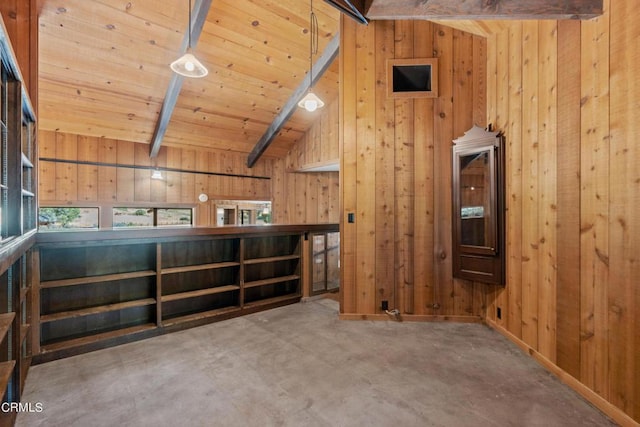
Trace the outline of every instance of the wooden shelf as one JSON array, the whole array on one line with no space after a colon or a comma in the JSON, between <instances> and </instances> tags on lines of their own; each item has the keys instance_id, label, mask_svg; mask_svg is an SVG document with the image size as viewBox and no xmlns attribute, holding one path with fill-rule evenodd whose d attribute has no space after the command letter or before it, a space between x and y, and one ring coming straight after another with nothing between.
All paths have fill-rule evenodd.
<instances>
[{"instance_id":1,"label":"wooden shelf","mask_svg":"<svg viewBox=\"0 0 640 427\"><path fill-rule=\"evenodd\" d=\"M142 324L144 325L139 325L112 331L100 333L79 338L71 339L41 346L42 353L57 351L106 340L136 334L157 328L155 324Z\"/></svg>"},{"instance_id":2,"label":"wooden shelf","mask_svg":"<svg viewBox=\"0 0 640 427\"><path fill-rule=\"evenodd\" d=\"M12 313L0 314L0 341L4 340L10 328L12 323L15 318L15 313L11 312Z\"/></svg>"},{"instance_id":3,"label":"wooden shelf","mask_svg":"<svg viewBox=\"0 0 640 427\"><path fill-rule=\"evenodd\" d=\"M30 324L22 324L20 327L20 343L22 344L27 336L30 329Z\"/></svg>"},{"instance_id":4,"label":"wooden shelf","mask_svg":"<svg viewBox=\"0 0 640 427\"><path fill-rule=\"evenodd\" d=\"M20 291L20 303L24 302L26 297L30 291L32 289L29 287L25 288L21 288Z\"/></svg>"},{"instance_id":5,"label":"wooden shelf","mask_svg":"<svg viewBox=\"0 0 640 427\"><path fill-rule=\"evenodd\" d=\"M282 296L264 299L244 304L243 308L246 309L263 306L267 305L280 303L289 301L293 301L300 298L302 296L298 293L294 294L290 294Z\"/></svg>"},{"instance_id":6,"label":"wooden shelf","mask_svg":"<svg viewBox=\"0 0 640 427\"><path fill-rule=\"evenodd\" d=\"M225 286L221 286L179 293L167 295L163 295L161 299L162 303L167 302L189 298L193 298L208 295L221 293L233 291L241 289L236 285L227 285Z\"/></svg>"},{"instance_id":7,"label":"wooden shelf","mask_svg":"<svg viewBox=\"0 0 640 427\"><path fill-rule=\"evenodd\" d=\"M236 267L241 264L238 262L223 262L219 263L203 264L198 265L186 266L166 268L162 269L162 274L168 274L188 272L205 270L212 269L216 269L232 267Z\"/></svg>"},{"instance_id":8,"label":"wooden shelf","mask_svg":"<svg viewBox=\"0 0 640 427\"><path fill-rule=\"evenodd\" d=\"M3 394L5 389L6 390L10 379L13 373L16 363L13 359L9 361L0 363L0 391L1 389Z\"/></svg>"},{"instance_id":9,"label":"wooden shelf","mask_svg":"<svg viewBox=\"0 0 640 427\"><path fill-rule=\"evenodd\" d=\"M39 318L41 323L45 323L65 319L91 315L96 314L105 313L111 311L116 311L131 308L145 306L155 304L156 300L153 298L136 300L113 304L92 307L76 310L67 311L43 315Z\"/></svg>"},{"instance_id":10,"label":"wooden shelf","mask_svg":"<svg viewBox=\"0 0 640 427\"><path fill-rule=\"evenodd\" d=\"M249 288L273 284L290 281L299 279L301 277L298 275L290 275L288 276L283 276L265 279L255 281L245 282L244 285L244 289Z\"/></svg>"},{"instance_id":11,"label":"wooden shelf","mask_svg":"<svg viewBox=\"0 0 640 427\"><path fill-rule=\"evenodd\" d=\"M290 260L299 259L301 255L297 254L290 255L272 257L258 258L244 260L244 265L255 264L273 262Z\"/></svg>"},{"instance_id":12,"label":"wooden shelf","mask_svg":"<svg viewBox=\"0 0 640 427\"><path fill-rule=\"evenodd\" d=\"M168 327L183 323L195 321L220 316L226 314L232 313L240 310L240 306L232 306L219 309L200 312L168 319L162 321L163 327Z\"/></svg>"},{"instance_id":13,"label":"wooden shelf","mask_svg":"<svg viewBox=\"0 0 640 427\"><path fill-rule=\"evenodd\" d=\"M72 286L113 281L155 276L156 272L152 270L141 271L94 276L66 279L43 281L41 283L41 288L50 288L68 286Z\"/></svg>"}]
</instances>

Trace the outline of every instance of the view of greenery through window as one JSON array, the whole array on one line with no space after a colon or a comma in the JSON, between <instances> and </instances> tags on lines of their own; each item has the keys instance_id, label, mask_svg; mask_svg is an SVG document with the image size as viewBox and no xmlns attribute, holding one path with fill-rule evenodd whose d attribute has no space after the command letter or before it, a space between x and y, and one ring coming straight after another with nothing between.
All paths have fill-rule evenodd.
<instances>
[{"instance_id":1,"label":"view of greenery through window","mask_svg":"<svg viewBox=\"0 0 640 427\"><path fill-rule=\"evenodd\" d=\"M121 207L113 209L113 228L138 227L153 227L155 223L159 226L191 226L193 221L192 208L132 208ZM43 231L53 231L95 229L99 229L99 209L95 207L42 207L39 211L38 219L39 229Z\"/></svg>"},{"instance_id":2,"label":"view of greenery through window","mask_svg":"<svg viewBox=\"0 0 640 427\"><path fill-rule=\"evenodd\" d=\"M154 226L154 216L156 216L155 223L159 226L192 226L192 209L186 208L132 208L120 207L113 209L113 227L149 227Z\"/></svg>"},{"instance_id":3,"label":"view of greenery through window","mask_svg":"<svg viewBox=\"0 0 640 427\"><path fill-rule=\"evenodd\" d=\"M98 208L61 207L44 207L39 209L38 221L39 229L46 231L81 229L97 229L99 224L98 221Z\"/></svg>"}]
</instances>

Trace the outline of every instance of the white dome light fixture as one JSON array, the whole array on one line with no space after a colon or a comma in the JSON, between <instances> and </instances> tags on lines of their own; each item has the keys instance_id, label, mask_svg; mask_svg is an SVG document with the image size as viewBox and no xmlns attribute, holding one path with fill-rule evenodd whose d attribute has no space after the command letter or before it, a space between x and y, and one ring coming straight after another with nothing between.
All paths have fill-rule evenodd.
<instances>
[{"instance_id":1,"label":"white dome light fixture","mask_svg":"<svg viewBox=\"0 0 640 427\"><path fill-rule=\"evenodd\" d=\"M309 89L306 95L298 104L299 107L303 108L309 112L313 112L324 106L324 102L316 95L312 92L313 84L313 55L318 53L318 23L317 18L313 10L313 0L310 0L310 53L309 57L310 61L309 72Z\"/></svg>"},{"instance_id":2,"label":"white dome light fixture","mask_svg":"<svg viewBox=\"0 0 640 427\"><path fill-rule=\"evenodd\" d=\"M208 70L191 52L192 47L191 46L192 19L191 14L192 13L191 0L189 0L189 15L188 38L188 45L187 52L182 56L170 64L170 68L176 73L185 77L194 78L201 78L208 75Z\"/></svg>"}]
</instances>

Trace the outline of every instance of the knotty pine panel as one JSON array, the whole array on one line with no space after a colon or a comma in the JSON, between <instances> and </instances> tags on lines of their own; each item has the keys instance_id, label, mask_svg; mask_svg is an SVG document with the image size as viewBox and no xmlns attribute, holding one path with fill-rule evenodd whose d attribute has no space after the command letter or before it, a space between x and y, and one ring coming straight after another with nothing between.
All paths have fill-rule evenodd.
<instances>
[{"instance_id":1,"label":"knotty pine panel","mask_svg":"<svg viewBox=\"0 0 640 427\"><path fill-rule=\"evenodd\" d=\"M495 308L500 307L508 322L496 325L524 343L549 363L553 363L604 400L590 399L622 425L640 421L640 295L638 262L640 226L640 173L637 167L640 157L637 141L640 119L637 101L640 97L640 55L627 47L640 42L639 12L631 0L620 0L615 2L605 1L605 15L596 19L580 22L513 22L487 38L487 119L505 133L507 144L507 288L486 291L488 319L495 320ZM507 36L509 53L506 58L498 54L504 43L505 31ZM505 92L509 96L506 103L500 99Z\"/></svg>"},{"instance_id":2,"label":"knotty pine panel","mask_svg":"<svg viewBox=\"0 0 640 427\"><path fill-rule=\"evenodd\" d=\"M390 309L397 308L404 314L468 315L479 316L484 313L485 297L480 284L453 282L451 269L451 145L455 130L472 127L475 111L486 111L484 107L473 108L470 103L486 99L486 45L476 36L424 21L379 21L364 27L343 19L341 25L341 168L342 277L343 313L363 315L381 313L381 300L388 300ZM388 100L386 94L386 59L405 57L433 57L435 53L439 60L439 85L441 92L437 99ZM355 213L355 225L346 221L349 213ZM375 277L371 277L367 271L371 265L375 266ZM375 77L374 84L367 84L368 74ZM370 296L372 289L377 293L373 305ZM473 45L484 47L478 52L473 51ZM479 67L480 78L472 76Z\"/></svg>"},{"instance_id":3,"label":"knotty pine panel","mask_svg":"<svg viewBox=\"0 0 640 427\"><path fill-rule=\"evenodd\" d=\"M173 147L163 147L156 158L150 159L148 153L148 145L125 141L40 130L41 145L39 155L42 159L57 159L65 162L41 160L38 167L41 178L39 182L40 203L46 205L108 206L133 204L137 205L190 204L197 208L195 217L197 226L209 226L211 202L201 203L196 199L200 193L208 194L210 200L219 199L244 199L271 200L271 179L254 179L252 176L264 177L273 172L272 159L262 159L254 170L246 168L243 155L194 150L185 150ZM151 180L151 170L131 168L126 166L171 168L177 171L162 171L164 180ZM238 176L210 175L206 173L224 173Z\"/></svg>"},{"instance_id":4,"label":"knotty pine panel","mask_svg":"<svg viewBox=\"0 0 640 427\"><path fill-rule=\"evenodd\" d=\"M265 172L269 171L272 178L270 183L273 196L273 222L278 224L307 223L337 223L339 219L339 179L338 172L296 172L310 166L324 165L328 163L337 163L339 159L338 149L339 145L339 105L337 101L314 113L319 115L315 123L288 153L286 157L265 165Z\"/></svg>"},{"instance_id":5,"label":"knotty pine panel","mask_svg":"<svg viewBox=\"0 0 640 427\"><path fill-rule=\"evenodd\" d=\"M10 39L19 66L36 115L38 111L38 11L37 4L39 0L3 0L0 4L0 13Z\"/></svg>"}]
</instances>

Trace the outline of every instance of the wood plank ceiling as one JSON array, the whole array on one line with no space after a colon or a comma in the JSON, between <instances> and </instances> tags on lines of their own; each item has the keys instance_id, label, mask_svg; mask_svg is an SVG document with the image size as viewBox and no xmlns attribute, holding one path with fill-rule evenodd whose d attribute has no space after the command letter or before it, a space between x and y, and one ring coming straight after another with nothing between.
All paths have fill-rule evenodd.
<instances>
[{"instance_id":1,"label":"wood plank ceiling","mask_svg":"<svg viewBox=\"0 0 640 427\"><path fill-rule=\"evenodd\" d=\"M177 56L188 26L188 0L44 0L40 17L39 124L41 129L139 142L150 143L172 72L168 66ZM163 141L163 145L228 150L249 153L307 74L309 67L309 2L296 0L214 0L194 53L209 68L209 75L201 79L185 79L178 101ZM299 109L290 119L266 152L266 156L283 157L319 115ZM314 1L314 9L319 21L319 54L339 29L339 12L322 1ZM338 65L336 60L313 90L328 104L338 96Z\"/></svg>"}]
</instances>

